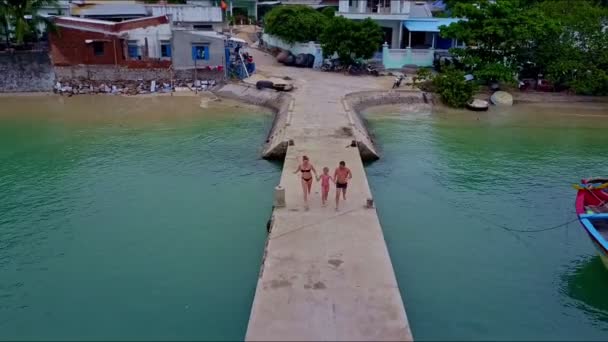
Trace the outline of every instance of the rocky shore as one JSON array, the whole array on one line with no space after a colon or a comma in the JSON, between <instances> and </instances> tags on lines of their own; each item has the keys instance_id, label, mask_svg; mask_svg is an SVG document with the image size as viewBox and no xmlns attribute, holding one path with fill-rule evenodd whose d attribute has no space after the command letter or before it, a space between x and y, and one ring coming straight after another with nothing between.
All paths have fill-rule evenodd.
<instances>
[{"instance_id":1,"label":"rocky shore","mask_svg":"<svg viewBox=\"0 0 608 342\"><path fill-rule=\"evenodd\" d=\"M77 80L73 80L68 82L56 82L53 88L54 93L67 96L80 95L102 94L121 95L131 95L154 94L170 93L176 91L211 91L217 89L222 83L215 80L193 80L179 81L164 79L150 82L140 81L124 81L110 82L85 80L81 81Z\"/></svg>"}]
</instances>

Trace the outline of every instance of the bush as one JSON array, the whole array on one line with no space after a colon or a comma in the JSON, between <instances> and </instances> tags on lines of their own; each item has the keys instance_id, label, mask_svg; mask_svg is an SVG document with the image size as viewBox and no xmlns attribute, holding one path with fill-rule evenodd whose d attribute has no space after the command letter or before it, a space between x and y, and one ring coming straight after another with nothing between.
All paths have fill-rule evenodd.
<instances>
[{"instance_id":1,"label":"bush","mask_svg":"<svg viewBox=\"0 0 608 342\"><path fill-rule=\"evenodd\" d=\"M416 74L417 75L413 77L413 85L416 86L421 83L423 83L427 81L432 79L432 72L430 68L421 68L417 70Z\"/></svg>"},{"instance_id":2,"label":"bush","mask_svg":"<svg viewBox=\"0 0 608 342\"><path fill-rule=\"evenodd\" d=\"M333 18L335 15L336 9L333 7L326 7L322 9L321 12L323 15L329 18Z\"/></svg>"},{"instance_id":3,"label":"bush","mask_svg":"<svg viewBox=\"0 0 608 342\"><path fill-rule=\"evenodd\" d=\"M310 7L302 5L286 5L284 6L278 6L269 11L264 17L265 25L265 32L276 36L284 40L289 43L316 41L323 31L329 18L320 12L315 10Z\"/></svg>"},{"instance_id":4,"label":"bush","mask_svg":"<svg viewBox=\"0 0 608 342\"><path fill-rule=\"evenodd\" d=\"M451 107L460 108L464 107L472 97L475 90L475 85L470 81L465 81L465 73L450 67L451 68L446 68L444 72L434 77L432 82L435 89L445 104Z\"/></svg>"},{"instance_id":5,"label":"bush","mask_svg":"<svg viewBox=\"0 0 608 342\"><path fill-rule=\"evenodd\" d=\"M591 70L587 70L583 72L578 73L574 79L571 83L571 88L576 94L587 95L608 95L608 74L606 71L598 69L593 69Z\"/></svg>"}]
</instances>

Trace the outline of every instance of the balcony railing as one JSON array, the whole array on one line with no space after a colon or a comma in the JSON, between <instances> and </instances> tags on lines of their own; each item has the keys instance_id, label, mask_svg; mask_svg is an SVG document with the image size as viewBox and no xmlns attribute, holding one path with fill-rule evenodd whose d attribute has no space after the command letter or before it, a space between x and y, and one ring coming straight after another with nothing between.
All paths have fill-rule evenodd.
<instances>
[{"instance_id":1,"label":"balcony railing","mask_svg":"<svg viewBox=\"0 0 608 342\"><path fill-rule=\"evenodd\" d=\"M147 5L148 8L154 16L161 15L170 15L172 22L222 22L222 11L220 7L214 6L210 7L206 6L188 5Z\"/></svg>"}]
</instances>

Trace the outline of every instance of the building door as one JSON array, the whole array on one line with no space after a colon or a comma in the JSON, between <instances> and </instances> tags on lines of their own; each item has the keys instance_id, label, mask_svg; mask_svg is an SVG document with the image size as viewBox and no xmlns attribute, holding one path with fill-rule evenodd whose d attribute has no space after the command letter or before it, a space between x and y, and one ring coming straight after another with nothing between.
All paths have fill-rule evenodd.
<instances>
[{"instance_id":1,"label":"building door","mask_svg":"<svg viewBox=\"0 0 608 342\"><path fill-rule=\"evenodd\" d=\"M389 27L381 27L384 35L382 44L385 43L383 42L387 42L391 48L396 48L392 46L392 43L393 29ZM382 47L382 46L381 44L380 49L381 51Z\"/></svg>"}]
</instances>

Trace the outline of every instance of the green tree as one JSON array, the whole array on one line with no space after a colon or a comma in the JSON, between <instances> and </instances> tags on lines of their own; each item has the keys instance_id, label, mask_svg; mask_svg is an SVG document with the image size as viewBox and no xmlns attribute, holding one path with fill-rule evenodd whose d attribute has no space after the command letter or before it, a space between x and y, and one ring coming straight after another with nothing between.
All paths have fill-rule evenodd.
<instances>
[{"instance_id":1,"label":"green tree","mask_svg":"<svg viewBox=\"0 0 608 342\"><path fill-rule=\"evenodd\" d=\"M320 37L320 42L326 57L337 53L342 63L347 64L351 64L353 60L361 58L366 59L371 58L384 39L382 30L378 24L368 18L358 21L347 19L341 16L336 16L329 21Z\"/></svg>"},{"instance_id":2,"label":"green tree","mask_svg":"<svg viewBox=\"0 0 608 342\"><path fill-rule=\"evenodd\" d=\"M441 74L437 75L432 78L432 84L436 93L438 93L445 104L451 107L458 108L463 108L471 99L475 90L475 85L473 82L465 80L465 73L452 67L447 67Z\"/></svg>"},{"instance_id":3,"label":"green tree","mask_svg":"<svg viewBox=\"0 0 608 342\"><path fill-rule=\"evenodd\" d=\"M4 17L4 33L7 38L7 43L10 43L10 39L11 33L14 35L14 39L17 45L23 44L27 38L37 38L39 34L37 30L39 26L44 26L47 28L52 28L52 23L40 14L41 9L45 7L58 7L57 0L0 0L0 12ZM13 32L6 32L11 28Z\"/></svg>"},{"instance_id":4,"label":"green tree","mask_svg":"<svg viewBox=\"0 0 608 342\"><path fill-rule=\"evenodd\" d=\"M538 70L559 87L569 87L577 93L603 95L608 93L608 82L606 78L606 70L608 70L608 32L606 32L606 25L608 18L608 9L592 1L553 0L540 2L536 5L535 9L544 15L547 20L551 20L559 28L554 36L545 36L538 40L537 47L532 53L530 58L538 66Z\"/></svg>"},{"instance_id":5,"label":"green tree","mask_svg":"<svg viewBox=\"0 0 608 342\"><path fill-rule=\"evenodd\" d=\"M0 33L4 38L7 46L10 45L10 34L8 12L8 7L7 0L0 0Z\"/></svg>"},{"instance_id":6,"label":"green tree","mask_svg":"<svg viewBox=\"0 0 608 342\"><path fill-rule=\"evenodd\" d=\"M300 5L286 5L284 6L278 6L269 11L264 17L265 25L265 32L279 37L289 43L301 42L316 41L321 34L328 20L326 16L308 6Z\"/></svg>"},{"instance_id":7,"label":"green tree","mask_svg":"<svg viewBox=\"0 0 608 342\"><path fill-rule=\"evenodd\" d=\"M463 62L470 67L477 78L483 81L497 81L512 82L520 64L523 55L533 48L538 37L546 36L557 31L551 22L545 20L538 11L531 11L527 5L522 5L522 0L498 0L494 3L487 0L472 0L468 1L459 1L453 4L452 11L454 16L468 19L441 28L441 36L448 38L454 38L467 44L467 48L459 48L451 50L454 54L462 58Z\"/></svg>"},{"instance_id":8,"label":"green tree","mask_svg":"<svg viewBox=\"0 0 608 342\"><path fill-rule=\"evenodd\" d=\"M333 18L334 17L336 12L336 8L334 7L326 7L321 10L321 12L322 14L329 18Z\"/></svg>"}]
</instances>

